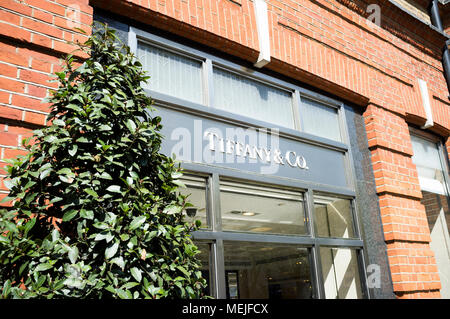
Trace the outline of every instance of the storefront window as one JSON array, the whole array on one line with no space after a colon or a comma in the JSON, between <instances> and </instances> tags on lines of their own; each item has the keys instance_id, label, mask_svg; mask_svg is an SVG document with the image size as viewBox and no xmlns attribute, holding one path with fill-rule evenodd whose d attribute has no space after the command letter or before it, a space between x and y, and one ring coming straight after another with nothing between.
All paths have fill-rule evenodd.
<instances>
[{"instance_id":1,"label":"storefront window","mask_svg":"<svg viewBox=\"0 0 450 319\"><path fill-rule=\"evenodd\" d=\"M224 250L226 281L227 298L236 299L303 299L312 298L311 275L308 254L308 250L294 245L286 245L266 243L240 242L229 241L224 243Z\"/></svg>"},{"instance_id":2,"label":"storefront window","mask_svg":"<svg viewBox=\"0 0 450 319\"><path fill-rule=\"evenodd\" d=\"M184 221L192 223L196 220L200 220L201 224L200 228L204 228L205 229L210 228L209 217L208 219L207 208L206 180L203 178L186 175L184 175L181 181L187 188L179 187L179 192L183 195L188 196L186 201L193 205L186 208L183 212Z\"/></svg>"},{"instance_id":3,"label":"storefront window","mask_svg":"<svg viewBox=\"0 0 450 319\"><path fill-rule=\"evenodd\" d=\"M351 200L317 194L314 197L314 208L316 227L318 236L322 237L351 238L355 237L352 216L352 207Z\"/></svg>"},{"instance_id":4,"label":"storefront window","mask_svg":"<svg viewBox=\"0 0 450 319\"><path fill-rule=\"evenodd\" d=\"M201 251L199 258L202 264L203 277L211 282L210 278L218 271L224 276L224 298L235 299L257 299L261 298L282 299L300 299L317 297L312 286L310 264L312 247L301 243L307 237L305 194L300 191L239 182L228 180L219 180L220 217L221 223L217 230L223 234L235 234L236 239L224 239L220 245L214 244L216 240L206 208L208 200L206 189L207 179L186 174L182 181L188 186L182 190L185 195L190 194L190 200L199 213L192 216L186 215L186 219L202 219L211 235L211 244L199 239L195 242ZM351 248L340 242L337 247L330 248L319 245L317 251L320 256L323 277L321 280L325 298L362 298L362 292L356 250ZM314 196L314 215L318 237L339 238L353 238L352 201L348 199L317 193ZM218 259L211 259L211 245L215 245L215 254L223 255L223 264L210 265L212 260L217 263ZM204 294L215 293L209 290ZM275 237L278 242L271 242ZM289 241L295 240L298 244Z\"/></svg>"},{"instance_id":5,"label":"storefront window","mask_svg":"<svg viewBox=\"0 0 450 319\"><path fill-rule=\"evenodd\" d=\"M222 226L223 230L278 234L283 234L298 235L306 233L303 193L279 189L274 189L230 182L221 182L220 191L222 218Z\"/></svg>"},{"instance_id":6,"label":"storefront window","mask_svg":"<svg viewBox=\"0 0 450 319\"><path fill-rule=\"evenodd\" d=\"M323 278L325 293L327 299L354 299L361 298L361 290L356 252L355 250L349 249L333 248L321 247L320 250Z\"/></svg>"},{"instance_id":7,"label":"storefront window","mask_svg":"<svg viewBox=\"0 0 450 319\"><path fill-rule=\"evenodd\" d=\"M439 142L420 137L415 135L411 135L411 139L414 153L412 159L417 169L422 195L421 203L425 206L431 238L430 248L434 251L442 286L441 291L442 298L450 298L450 235L449 237L450 225L449 194L445 179L445 163L439 149Z\"/></svg>"}]
</instances>

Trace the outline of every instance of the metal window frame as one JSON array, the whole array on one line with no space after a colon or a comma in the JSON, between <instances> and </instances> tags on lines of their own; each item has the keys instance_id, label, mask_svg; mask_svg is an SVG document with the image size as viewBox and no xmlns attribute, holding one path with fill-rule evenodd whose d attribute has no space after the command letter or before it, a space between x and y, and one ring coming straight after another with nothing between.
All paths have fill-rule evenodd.
<instances>
[{"instance_id":1,"label":"metal window frame","mask_svg":"<svg viewBox=\"0 0 450 319\"><path fill-rule=\"evenodd\" d=\"M309 253L311 277L311 281L313 289L313 298L325 299L325 294L320 253L320 247L329 247L345 249L354 249L357 254L358 268L363 298L369 298L366 277L364 255L364 243L357 228L354 233L359 238L333 238L317 237L314 225L314 188L296 188L297 192L303 192L305 203L304 207L306 223L308 234L302 235L291 235L263 234L222 230L220 202L220 177L225 175L225 180L230 180L225 171L221 174L214 170L209 170L209 176L207 182L207 213L210 217L212 229L193 232L192 236L194 240L207 241L211 243L210 259L211 283L210 291L215 298L221 299L226 298L226 292L224 254L223 245L224 241L238 241L287 244L307 248ZM334 192L330 194L343 198L350 199L353 207L352 212L355 213L354 200L354 195ZM246 179L243 183L251 181L251 183L262 185L253 179ZM277 187L283 186L278 181L271 184ZM193 174L192 166L188 174ZM205 177L205 169L200 174ZM357 226L355 219L352 227ZM285 186L294 189L291 184ZM230 179L239 182L235 177ZM319 188L320 192L324 194L323 189Z\"/></svg>"},{"instance_id":2,"label":"metal window frame","mask_svg":"<svg viewBox=\"0 0 450 319\"><path fill-rule=\"evenodd\" d=\"M350 217L352 225L353 236L352 237L344 238L345 239L351 239L353 240L361 238L359 231L359 229L356 224L355 220L356 210L356 206L354 200L355 198L352 196L347 196L340 194L326 192L318 191L314 191L312 197L313 195L313 201L315 195L326 196L328 196L332 198L349 200L350 204ZM318 233L317 226L315 222L313 226L316 234ZM328 236L329 237L322 237L316 236L319 238L328 238L339 239L341 238ZM312 206L313 212L314 215L315 213L314 206Z\"/></svg>"},{"instance_id":3,"label":"metal window frame","mask_svg":"<svg viewBox=\"0 0 450 319\"><path fill-rule=\"evenodd\" d=\"M218 109L211 108L207 106L178 98L171 96L147 89L144 90L155 100L155 106L158 106L195 115L201 115L202 117L216 120L236 126L244 128L269 129L274 126L273 124L230 112ZM271 129L271 134L303 143L314 145L344 153L348 151L348 145L342 142L339 142L292 129L281 127L276 130Z\"/></svg>"},{"instance_id":4,"label":"metal window frame","mask_svg":"<svg viewBox=\"0 0 450 319\"><path fill-rule=\"evenodd\" d=\"M191 174L199 173L207 176L207 212L210 216L211 229L193 232L192 238L210 243L211 293L215 298L226 298L225 274L223 240L238 241L271 242L299 245L308 249L310 261L311 279L313 290L313 298L325 298L320 251L320 246L354 249L358 252L358 264L361 288L364 298L370 298L367 282L366 267L364 255L364 243L362 239L362 226L359 221L355 203L356 193L355 194L356 176L354 171L343 103L309 90L273 77L252 69L247 68L213 55L141 30L130 26L128 41L132 53L136 53L138 40L203 62L203 105L150 90L145 90L155 101L157 105L193 114L200 114L205 117L230 123L237 126L269 129L273 124L214 108L213 67L215 66L276 88L292 92L292 103L294 128L281 127L276 134L285 138L343 152L348 187L337 187L274 176L266 176L195 163L182 162L182 167ZM245 233L222 231L220 203L220 177L239 181L294 188L304 193L305 201L305 212L306 224L309 234L301 236ZM352 217L356 238L318 238L314 227L314 192L328 193L336 196L350 198L352 203ZM302 96L337 109L341 141L337 141L302 132L301 117L301 100Z\"/></svg>"},{"instance_id":5,"label":"metal window frame","mask_svg":"<svg viewBox=\"0 0 450 319\"><path fill-rule=\"evenodd\" d=\"M276 236L287 237L310 237L309 227L307 219L306 206L306 190L300 188L288 187L278 184L266 184L259 182L249 181L243 182L242 180L234 178L230 178L225 176L219 176L219 197L220 195L220 187L222 181L234 183L238 185L245 185L258 186L266 188L270 190L286 190L295 193L302 196L303 200L303 217L305 221L305 225L306 233L297 235L291 234L284 234L286 235L271 233L260 233L242 232L231 230L223 230L221 227L220 231L224 231L227 234L231 233L238 234L247 234L268 235L275 236L274 238L278 238ZM252 192L243 193L243 194L252 195ZM227 236L230 238L234 238L234 236ZM255 238L260 238L257 236L252 236ZM298 241L303 243L303 239Z\"/></svg>"}]
</instances>

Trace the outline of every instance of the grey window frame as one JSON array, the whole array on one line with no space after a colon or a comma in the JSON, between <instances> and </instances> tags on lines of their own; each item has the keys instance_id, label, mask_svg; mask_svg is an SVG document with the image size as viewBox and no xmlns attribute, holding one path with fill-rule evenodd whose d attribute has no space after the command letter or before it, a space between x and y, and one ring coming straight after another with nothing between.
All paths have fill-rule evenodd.
<instances>
[{"instance_id":1,"label":"grey window frame","mask_svg":"<svg viewBox=\"0 0 450 319\"><path fill-rule=\"evenodd\" d=\"M229 169L192 163L181 163L185 172L207 178L206 201L211 229L195 231L192 235L193 239L210 243L210 292L213 297L221 299L226 298L225 283L224 248L223 240L240 241L269 242L294 244L307 248L309 252L313 298L325 299L325 295L320 256L320 246L356 249L361 288L363 298L370 298L367 282L365 249L362 237L362 226L358 219L355 188L356 180L347 129L344 107L344 103L255 70L246 68L224 59L130 26L128 44L132 52L136 54L138 40L203 62L203 80L204 96L202 105L147 89L144 90L156 101L155 105L216 119L220 119L237 125L256 128L271 128L273 124L214 108L213 67L215 66L265 84L292 92L293 115L295 128L280 127L278 133L282 137L339 151L344 154L346 178L348 187L339 187L277 177L252 174ZM220 211L220 178L242 182L256 183L276 187L287 187L303 193L305 202L305 215L308 235L284 235L241 233L233 231L222 231ZM318 192L346 198L351 200L353 224L356 238L329 238L317 237L314 225L314 192ZM313 135L302 131L301 122L301 100L302 96L337 109L341 138L341 142Z\"/></svg>"}]
</instances>

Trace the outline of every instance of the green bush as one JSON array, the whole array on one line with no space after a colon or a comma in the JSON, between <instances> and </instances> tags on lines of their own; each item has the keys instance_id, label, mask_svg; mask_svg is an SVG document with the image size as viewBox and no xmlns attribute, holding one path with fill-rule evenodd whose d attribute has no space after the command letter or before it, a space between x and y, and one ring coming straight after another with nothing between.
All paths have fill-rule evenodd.
<instances>
[{"instance_id":1,"label":"green bush","mask_svg":"<svg viewBox=\"0 0 450 319\"><path fill-rule=\"evenodd\" d=\"M96 31L82 47L90 56L76 69L73 56L67 56L64 71L55 74L61 86L49 97L52 107L49 117L53 124L34 132L34 145L23 142L29 153L12 161L8 168L10 193L6 200L13 200L13 208L0 213L0 263L0 297L8 298L200 298L205 284L196 255L198 251L189 234L199 226L183 223L182 210L189 205L186 197L178 194L180 170L171 158L159 153L162 140L160 118L150 116L152 101L139 85L149 79L127 46L120 45L114 31L105 26Z\"/></svg>"}]
</instances>

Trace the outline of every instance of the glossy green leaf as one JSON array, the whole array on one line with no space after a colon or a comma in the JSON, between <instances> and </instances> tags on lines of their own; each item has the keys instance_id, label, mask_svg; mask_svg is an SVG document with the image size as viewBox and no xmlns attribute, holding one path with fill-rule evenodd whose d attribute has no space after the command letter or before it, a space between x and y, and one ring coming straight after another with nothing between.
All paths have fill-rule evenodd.
<instances>
[{"instance_id":1,"label":"glossy green leaf","mask_svg":"<svg viewBox=\"0 0 450 319\"><path fill-rule=\"evenodd\" d=\"M129 229L132 230L133 230L139 227L146 221L146 217L144 216L137 216L139 217L135 217L131 223Z\"/></svg>"},{"instance_id":2,"label":"glossy green leaf","mask_svg":"<svg viewBox=\"0 0 450 319\"><path fill-rule=\"evenodd\" d=\"M98 196L97 192L91 189L87 188L88 189L84 189L85 192L90 195L94 197L95 198L99 197Z\"/></svg>"},{"instance_id":3,"label":"glossy green leaf","mask_svg":"<svg viewBox=\"0 0 450 319\"><path fill-rule=\"evenodd\" d=\"M32 229L36 222L36 218L32 218L31 220L27 222L24 228L24 235L26 236L31 229Z\"/></svg>"},{"instance_id":4,"label":"glossy green leaf","mask_svg":"<svg viewBox=\"0 0 450 319\"><path fill-rule=\"evenodd\" d=\"M136 130L136 125L133 120L129 119L126 122L126 126L130 131L130 132L134 134Z\"/></svg>"},{"instance_id":5,"label":"glossy green leaf","mask_svg":"<svg viewBox=\"0 0 450 319\"><path fill-rule=\"evenodd\" d=\"M114 258L110 261L115 264L121 268L123 270L125 266L125 262L122 256Z\"/></svg>"},{"instance_id":6,"label":"glossy green leaf","mask_svg":"<svg viewBox=\"0 0 450 319\"><path fill-rule=\"evenodd\" d=\"M121 189L120 186L116 185L113 185L109 186L106 190L110 192L121 193Z\"/></svg>"},{"instance_id":7,"label":"glossy green leaf","mask_svg":"<svg viewBox=\"0 0 450 319\"><path fill-rule=\"evenodd\" d=\"M105 250L105 258L108 259L109 259L115 256L119 247L119 243L117 242L115 242Z\"/></svg>"},{"instance_id":8,"label":"glossy green leaf","mask_svg":"<svg viewBox=\"0 0 450 319\"><path fill-rule=\"evenodd\" d=\"M139 282L141 282L142 278L142 271L139 269L135 267L134 266L131 270L131 273L134 278Z\"/></svg>"},{"instance_id":9,"label":"glossy green leaf","mask_svg":"<svg viewBox=\"0 0 450 319\"><path fill-rule=\"evenodd\" d=\"M59 170L55 173L58 174L73 174L70 168L63 168Z\"/></svg>"},{"instance_id":10,"label":"glossy green leaf","mask_svg":"<svg viewBox=\"0 0 450 319\"><path fill-rule=\"evenodd\" d=\"M51 169L47 169L43 171L42 171L39 176L40 179L42 180L46 178L48 176L49 176L52 170Z\"/></svg>"},{"instance_id":11,"label":"glossy green leaf","mask_svg":"<svg viewBox=\"0 0 450 319\"><path fill-rule=\"evenodd\" d=\"M68 150L69 155L73 156L77 153L78 147L78 145L74 144L69 150L69 152Z\"/></svg>"},{"instance_id":12,"label":"glossy green leaf","mask_svg":"<svg viewBox=\"0 0 450 319\"><path fill-rule=\"evenodd\" d=\"M37 272L45 271L52 268L52 265L48 263L42 263L38 265L35 269L36 273Z\"/></svg>"},{"instance_id":13,"label":"glossy green leaf","mask_svg":"<svg viewBox=\"0 0 450 319\"><path fill-rule=\"evenodd\" d=\"M78 210L73 209L68 211L63 215L63 221L69 221L73 219L78 213Z\"/></svg>"},{"instance_id":14,"label":"glossy green leaf","mask_svg":"<svg viewBox=\"0 0 450 319\"><path fill-rule=\"evenodd\" d=\"M80 211L80 216L87 219L92 220L94 217L94 212L92 210L88 210L82 209Z\"/></svg>"},{"instance_id":15,"label":"glossy green leaf","mask_svg":"<svg viewBox=\"0 0 450 319\"><path fill-rule=\"evenodd\" d=\"M68 256L72 264L76 263L79 253L78 248L76 247L71 247L68 253Z\"/></svg>"}]
</instances>

